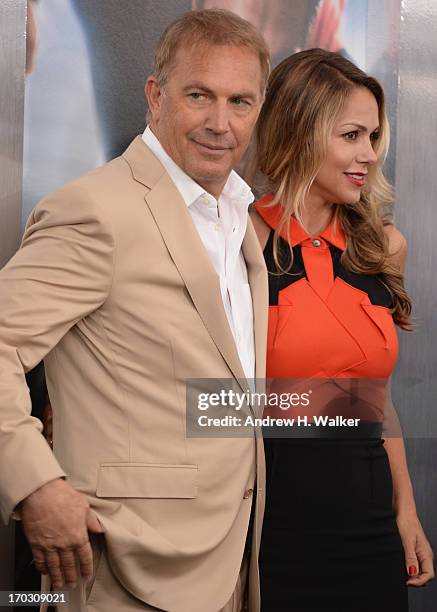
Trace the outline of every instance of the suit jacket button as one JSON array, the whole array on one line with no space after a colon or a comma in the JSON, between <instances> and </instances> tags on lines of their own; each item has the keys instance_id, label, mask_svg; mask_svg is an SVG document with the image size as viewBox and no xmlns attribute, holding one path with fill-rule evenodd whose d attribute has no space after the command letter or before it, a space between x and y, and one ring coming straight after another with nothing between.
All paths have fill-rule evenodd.
<instances>
[{"instance_id":1,"label":"suit jacket button","mask_svg":"<svg viewBox=\"0 0 437 612\"><path fill-rule=\"evenodd\" d=\"M247 490L246 490L243 496L243 499L248 499L253 493L253 489L249 489Z\"/></svg>"}]
</instances>

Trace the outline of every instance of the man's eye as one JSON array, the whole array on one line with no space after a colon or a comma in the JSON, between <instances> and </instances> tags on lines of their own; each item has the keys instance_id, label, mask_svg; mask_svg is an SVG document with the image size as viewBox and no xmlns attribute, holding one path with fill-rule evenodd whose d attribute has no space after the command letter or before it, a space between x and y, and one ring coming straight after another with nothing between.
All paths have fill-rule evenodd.
<instances>
[{"instance_id":1,"label":"man's eye","mask_svg":"<svg viewBox=\"0 0 437 612\"><path fill-rule=\"evenodd\" d=\"M358 136L358 130L356 130L344 134L343 136L346 140L353 141L357 140Z\"/></svg>"},{"instance_id":2,"label":"man's eye","mask_svg":"<svg viewBox=\"0 0 437 612\"><path fill-rule=\"evenodd\" d=\"M190 98L197 101L205 99L206 95L200 92L191 92L189 95Z\"/></svg>"},{"instance_id":3,"label":"man's eye","mask_svg":"<svg viewBox=\"0 0 437 612\"><path fill-rule=\"evenodd\" d=\"M238 97L232 99L232 103L238 106L243 106L248 105L247 99L246 101L245 99Z\"/></svg>"}]
</instances>

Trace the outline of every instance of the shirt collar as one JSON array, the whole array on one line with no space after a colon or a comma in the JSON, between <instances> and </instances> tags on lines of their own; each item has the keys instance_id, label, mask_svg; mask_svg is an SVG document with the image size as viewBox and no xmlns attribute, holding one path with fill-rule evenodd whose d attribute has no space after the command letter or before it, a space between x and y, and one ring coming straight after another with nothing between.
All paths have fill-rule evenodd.
<instances>
[{"instance_id":1,"label":"shirt collar","mask_svg":"<svg viewBox=\"0 0 437 612\"><path fill-rule=\"evenodd\" d=\"M201 195L205 193L205 190L183 171L173 160L164 149L152 130L147 126L142 136L145 143L162 164L172 180L175 184L185 202L188 207L196 201Z\"/></svg>"},{"instance_id":2,"label":"shirt collar","mask_svg":"<svg viewBox=\"0 0 437 612\"><path fill-rule=\"evenodd\" d=\"M201 197L207 193L204 189L182 170L166 152L148 124L141 138L162 164L179 191L188 208ZM224 187L220 198L224 197L233 201L247 209L249 204L255 199L247 183L233 170L232 170ZM213 197L209 193L209 197Z\"/></svg>"},{"instance_id":3,"label":"shirt collar","mask_svg":"<svg viewBox=\"0 0 437 612\"><path fill-rule=\"evenodd\" d=\"M282 213L282 207L280 203L271 206L267 206L272 202L274 195L268 194L256 202L255 206L257 211L263 219L272 229L276 229L279 223ZM339 223L334 218L326 229L318 236L343 251L346 249L346 240L345 235ZM313 240L315 237L310 236L301 226L296 219L292 217L289 230L289 236L288 238L286 225L281 229L281 237L288 241L289 237L291 246L293 247L309 239Z\"/></svg>"}]
</instances>

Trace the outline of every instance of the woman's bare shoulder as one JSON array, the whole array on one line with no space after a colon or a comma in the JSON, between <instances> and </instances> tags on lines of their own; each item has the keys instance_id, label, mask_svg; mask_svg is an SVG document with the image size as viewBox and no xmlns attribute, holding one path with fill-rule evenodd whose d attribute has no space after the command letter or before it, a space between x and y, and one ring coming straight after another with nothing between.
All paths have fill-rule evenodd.
<instances>
[{"instance_id":1,"label":"woman's bare shoulder","mask_svg":"<svg viewBox=\"0 0 437 612\"><path fill-rule=\"evenodd\" d=\"M393 262L397 264L401 271L404 272L408 246L405 236L396 228L394 224L388 224L383 227L388 240L389 255Z\"/></svg>"}]
</instances>

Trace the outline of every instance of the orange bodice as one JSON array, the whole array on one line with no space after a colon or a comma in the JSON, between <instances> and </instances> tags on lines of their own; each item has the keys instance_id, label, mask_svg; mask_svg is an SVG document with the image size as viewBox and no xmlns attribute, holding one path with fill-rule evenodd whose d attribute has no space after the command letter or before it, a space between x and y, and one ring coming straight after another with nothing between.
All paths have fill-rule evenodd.
<instances>
[{"instance_id":1,"label":"orange bodice","mask_svg":"<svg viewBox=\"0 0 437 612\"><path fill-rule=\"evenodd\" d=\"M378 275L371 276L352 273L343 267L340 256L346 247L345 237L338 223L332 222L328 228L318 236L309 236L295 219L291 221L289 235L294 261L290 274L277 275L273 257L273 231L278 224L281 213L280 204L265 208L274 197L269 194L256 203L256 210L272 229L264 253L269 273L269 290L270 296L267 365L267 378L387 378L393 370L397 356L398 344L396 331L391 312L391 295ZM282 240L288 240L285 228L281 233ZM282 251L289 249L282 243Z\"/></svg>"}]
</instances>

